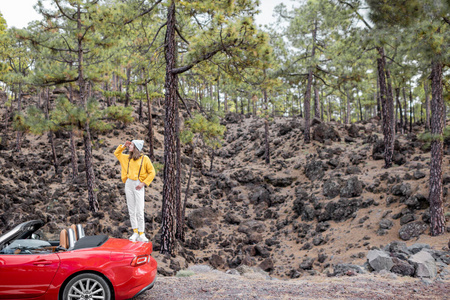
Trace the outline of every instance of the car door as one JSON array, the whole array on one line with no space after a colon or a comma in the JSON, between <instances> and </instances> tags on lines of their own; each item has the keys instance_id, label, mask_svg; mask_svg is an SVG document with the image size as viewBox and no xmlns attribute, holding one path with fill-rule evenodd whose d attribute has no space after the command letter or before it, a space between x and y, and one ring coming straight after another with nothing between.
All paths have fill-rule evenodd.
<instances>
[{"instance_id":1,"label":"car door","mask_svg":"<svg viewBox=\"0 0 450 300\"><path fill-rule=\"evenodd\" d=\"M0 299L16 299L36 297L42 296L46 292L54 277L60 265L60 258L54 253L45 253L43 254L0 254Z\"/></svg>"}]
</instances>

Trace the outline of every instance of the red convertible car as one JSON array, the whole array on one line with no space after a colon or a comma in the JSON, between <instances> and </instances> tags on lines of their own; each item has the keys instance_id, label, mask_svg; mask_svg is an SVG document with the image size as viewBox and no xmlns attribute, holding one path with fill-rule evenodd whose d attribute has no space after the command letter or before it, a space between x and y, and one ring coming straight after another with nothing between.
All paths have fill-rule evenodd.
<instances>
[{"instance_id":1,"label":"red convertible car","mask_svg":"<svg viewBox=\"0 0 450 300\"><path fill-rule=\"evenodd\" d=\"M81 225L73 225L69 228L61 231L59 241L45 241L36 233L45 223L39 220L24 222L0 237L0 299L59 299L63 300L82 299L127 299L135 297L154 286L158 266L155 259L151 257L152 249L152 243L134 242L125 239L109 238L105 235L85 236Z\"/></svg>"}]
</instances>

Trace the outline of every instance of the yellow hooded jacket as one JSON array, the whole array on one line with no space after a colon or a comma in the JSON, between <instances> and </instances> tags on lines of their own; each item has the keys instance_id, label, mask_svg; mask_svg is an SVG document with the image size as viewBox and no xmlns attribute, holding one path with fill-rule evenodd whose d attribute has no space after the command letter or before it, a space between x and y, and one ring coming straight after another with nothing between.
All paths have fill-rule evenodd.
<instances>
[{"instance_id":1,"label":"yellow hooded jacket","mask_svg":"<svg viewBox=\"0 0 450 300\"><path fill-rule=\"evenodd\" d=\"M121 153L127 148L123 145L119 145L115 151L114 154L120 162L121 168L121 180L125 183L128 178L132 180L138 180L145 183L148 187L154 178L156 173L153 165L151 162L150 158L145 155L141 156L141 158L136 160L129 160L129 155ZM139 171L141 164L142 160L142 167L138 178ZM128 169L128 174L126 173Z\"/></svg>"}]
</instances>

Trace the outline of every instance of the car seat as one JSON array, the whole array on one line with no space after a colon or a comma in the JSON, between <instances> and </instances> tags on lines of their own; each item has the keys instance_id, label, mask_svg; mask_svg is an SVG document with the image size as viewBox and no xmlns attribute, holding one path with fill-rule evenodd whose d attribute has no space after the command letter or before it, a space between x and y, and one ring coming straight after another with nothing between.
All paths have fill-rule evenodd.
<instances>
[{"instance_id":1,"label":"car seat","mask_svg":"<svg viewBox=\"0 0 450 300\"><path fill-rule=\"evenodd\" d=\"M67 232L68 240L68 250L71 250L75 245L76 241L75 232L72 228L68 228Z\"/></svg>"},{"instance_id":2,"label":"car seat","mask_svg":"<svg viewBox=\"0 0 450 300\"><path fill-rule=\"evenodd\" d=\"M64 249L68 249L69 247L68 233L66 229L62 229L60 233L60 242L59 247Z\"/></svg>"},{"instance_id":3,"label":"car seat","mask_svg":"<svg viewBox=\"0 0 450 300\"><path fill-rule=\"evenodd\" d=\"M85 233L83 228L81 224L77 224L76 227L76 231L78 238L78 240L84 237L85 235Z\"/></svg>"}]
</instances>

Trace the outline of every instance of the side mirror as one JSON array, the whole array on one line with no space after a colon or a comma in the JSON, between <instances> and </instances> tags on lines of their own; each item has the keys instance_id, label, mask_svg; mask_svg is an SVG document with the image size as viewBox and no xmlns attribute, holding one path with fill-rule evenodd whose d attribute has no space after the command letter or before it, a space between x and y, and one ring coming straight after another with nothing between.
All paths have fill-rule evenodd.
<instances>
[{"instance_id":1,"label":"side mirror","mask_svg":"<svg viewBox=\"0 0 450 300\"><path fill-rule=\"evenodd\" d=\"M31 236L31 239L35 239L39 240L40 239L40 235L38 234L33 233Z\"/></svg>"}]
</instances>

